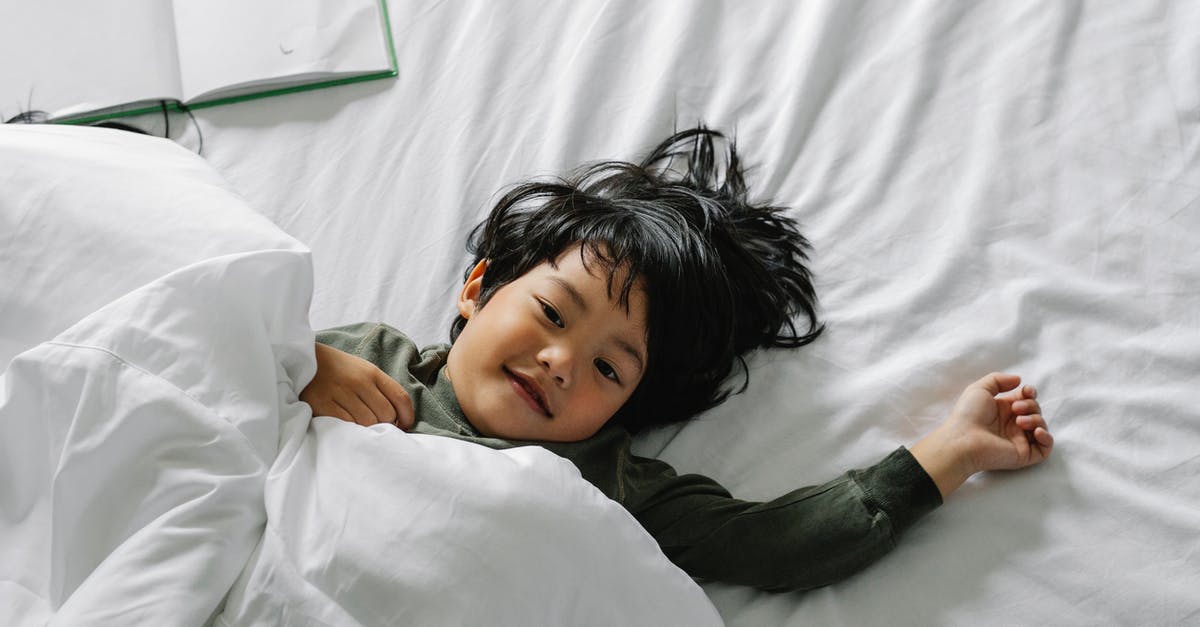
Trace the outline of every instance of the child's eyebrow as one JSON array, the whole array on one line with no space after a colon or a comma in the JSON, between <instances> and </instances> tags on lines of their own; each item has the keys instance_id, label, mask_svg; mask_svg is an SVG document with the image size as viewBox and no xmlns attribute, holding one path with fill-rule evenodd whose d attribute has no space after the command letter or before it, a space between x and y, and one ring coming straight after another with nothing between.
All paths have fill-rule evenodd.
<instances>
[{"instance_id":1,"label":"child's eyebrow","mask_svg":"<svg viewBox=\"0 0 1200 627\"><path fill-rule=\"evenodd\" d=\"M560 277L551 277L550 280L560 287L574 302L580 309L587 310L588 306L582 294L571 283Z\"/></svg>"},{"instance_id":2,"label":"child's eyebrow","mask_svg":"<svg viewBox=\"0 0 1200 627\"><path fill-rule=\"evenodd\" d=\"M635 363L639 373L644 372L644 363L640 353L637 349L623 339L618 338L614 340L618 347L629 354Z\"/></svg>"}]
</instances>

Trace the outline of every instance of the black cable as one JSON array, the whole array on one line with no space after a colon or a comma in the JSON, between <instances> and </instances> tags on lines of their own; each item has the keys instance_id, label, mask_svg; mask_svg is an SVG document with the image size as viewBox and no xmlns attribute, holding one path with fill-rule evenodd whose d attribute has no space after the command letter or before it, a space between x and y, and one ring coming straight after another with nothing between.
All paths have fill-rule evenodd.
<instances>
[{"instance_id":1,"label":"black cable","mask_svg":"<svg viewBox=\"0 0 1200 627\"><path fill-rule=\"evenodd\" d=\"M198 155L203 156L202 154L204 142L202 130L190 108L181 103L177 103L176 107L187 114L191 120L196 130L199 141L199 145L197 151Z\"/></svg>"},{"instance_id":2,"label":"black cable","mask_svg":"<svg viewBox=\"0 0 1200 627\"><path fill-rule=\"evenodd\" d=\"M90 125L90 126L120 130L137 133L139 134L150 135L148 132L140 128L127 124L110 120L100 122Z\"/></svg>"},{"instance_id":3,"label":"black cable","mask_svg":"<svg viewBox=\"0 0 1200 627\"><path fill-rule=\"evenodd\" d=\"M4 124L14 123L37 124L47 123L49 118L47 113L43 111L28 110L21 112L5 121Z\"/></svg>"}]
</instances>

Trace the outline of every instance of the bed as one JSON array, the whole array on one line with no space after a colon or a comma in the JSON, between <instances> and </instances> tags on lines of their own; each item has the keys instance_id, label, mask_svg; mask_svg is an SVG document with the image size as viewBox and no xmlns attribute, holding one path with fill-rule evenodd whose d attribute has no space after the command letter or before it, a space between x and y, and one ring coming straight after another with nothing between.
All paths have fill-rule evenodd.
<instances>
[{"instance_id":1,"label":"bed","mask_svg":"<svg viewBox=\"0 0 1200 627\"><path fill-rule=\"evenodd\" d=\"M604 566L605 581L653 580L671 589L665 624L718 619L729 625L1189 624L1200 617L1200 194L1200 7L1187 2L760 2L393 2L389 3L399 78L206 109L171 119L171 144L106 130L0 129L0 193L6 200L1 359L120 340L119 321L138 311L147 286L166 294L185 277L232 276L248 282L232 303L271 321L224 341L252 345L296 387L312 366L299 351L314 329L367 320L388 322L423 344L446 341L456 290L468 263L464 238L507 184L599 159L636 159L673 131L702 122L736 137L754 194L789 206L810 237L826 335L801 351L763 351L751 357L751 389L688 425L640 436L637 451L718 479L738 497L761 500L875 462L896 446L913 443L942 419L961 388L988 371L1014 371L1035 386L1057 442L1053 458L1030 471L978 475L906 535L890 555L849 580L814 591L783 594L681 579L621 520L625 561ZM106 144L131 155L121 166L152 173L155 162L177 164L152 187L159 196L115 203L128 212L71 239L47 226L40 241L11 239L39 224L27 207L63 199L30 195L22 164L53 143L84 173L89 159L114 171ZM289 604L253 606L271 585L253 565L296 549L246 532L225 562L193 554L194 564L220 564L226 586L191 604L191 616L232 624L270 622L270 612L328 593L367 615L301 606L294 621L384 624L382 595L296 588ZM272 478L283 496L295 487L269 470L277 459L319 460L316 445L345 446L346 431L326 418L309 421L287 390L268 380L244 396L278 400L274 431L208 432L204 422L191 437L230 438L229 459L260 458L245 474ZM9 540L0 585L7 612L49 621L59 611L33 583L18 591L23 552ZM262 500L263 510L226 517L244 531L298 502L238 484L229 498ZM603 625L605 618L580 613L593 599L546 595L560 600L551 619ZM559 518L620 517L581 491ZM543 469L539 480L564 482L553 459L517 460L505 467ZM69 180L78 199L90 183L114 196L113 175ZM149 206L170 206L188 218L147 222ZM17 465L9 463L2 496L16 500ZM148 115L131 122L162 135L163 119ZM69 599L70 585L55 579L55 598ZM576 571L546 558L544 573ZM380 429L360 431L376 439L399 437ZM22 454L8 439L6 460Z\"/></svg>"}]
</instances>

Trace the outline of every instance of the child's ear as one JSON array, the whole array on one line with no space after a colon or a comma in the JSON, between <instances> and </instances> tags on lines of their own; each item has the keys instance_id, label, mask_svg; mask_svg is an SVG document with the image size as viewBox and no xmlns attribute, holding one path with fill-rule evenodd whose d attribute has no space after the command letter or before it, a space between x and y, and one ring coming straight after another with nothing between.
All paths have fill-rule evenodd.
<instances>
[{"instance_id":1,"label":"child's ear","mask_svg":"<svg viewBox=\"0 0 1200 627\"><path fill-rule=\"evenodd\" d=\"M488 259L483 259L478 262L471 271L461 291L457 304L460 315L466 319L471 319L478 307L478 301L482 283L482 279L488 264Z\"/></svg>"}]
</instances>

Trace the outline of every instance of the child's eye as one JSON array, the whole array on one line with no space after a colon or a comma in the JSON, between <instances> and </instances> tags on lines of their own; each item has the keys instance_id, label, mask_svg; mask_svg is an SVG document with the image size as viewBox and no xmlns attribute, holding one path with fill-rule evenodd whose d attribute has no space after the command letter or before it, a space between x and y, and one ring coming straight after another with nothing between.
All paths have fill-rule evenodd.
<instances>
[{"instance_id":1,"label":"child's eye","mask_svg":"<svg viewBox=\"0 0 1200 627\"><path fill-rule=\"evenodd\" d=\"M620 380L615 370L609 363L601 359L596 359L594 362L598 371L605 377L620 384Z\"/></svg>"},{"instance_id":2,"label":"child's eye","mask_svg":"<svg viewBox=\"0 0 1200 627\"><path fill-rule=\"evenodd\" d=\"M562 319L558 312L553 307L546 303L539 301L541 305L544 314L551 323L560 328L564 327Z\"/></svg>"}]
</instances>

